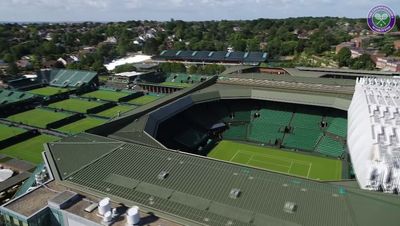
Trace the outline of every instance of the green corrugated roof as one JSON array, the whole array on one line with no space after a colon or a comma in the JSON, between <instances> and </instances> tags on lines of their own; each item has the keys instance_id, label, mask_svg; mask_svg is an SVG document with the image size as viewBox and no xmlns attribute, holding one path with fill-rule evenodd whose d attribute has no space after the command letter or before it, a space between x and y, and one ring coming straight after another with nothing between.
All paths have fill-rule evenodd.
<instances>
[{"instance_id":1,"label":"green corrugated roof","mask_svg":"<svg viewBox=\"0 0 400 226\"><path fill-rule=\"evenodd\" d=\"M66 177L63 183L67 186L92 192L101 196L110 196L116 201L129 205L137 204L156 213L168 213L171 218L179 221L180 218L188 219L199 224L218 225L230 224L235 225L276 225L334 225L375 225L379 222L384 222L385 226L397 225L400 220L400 200L396 196L364 191L358 189L309 181L252 168L171 151L135 144L126 143L117 148L109 147L108 152L87 165L83 165L74 173ZM60 155L65 156L60 160L54 162L59 170L77 159L75 154L70 152L72 143L78 147L83 145L70 139L67 145L65 141L56 143L49 147L53 156ZM288 202L296 203L297 209L292 213L284 212L284 205ZM230 191L235 188L240 189L240 195L235 199L229 196ZM159 174L164 171L169 173L165 179L160 179ZM86 150L97 147L94 142L91 148L89 143ZM86 151L82 150L81 155Z\"/></svg>"}]
</instances>

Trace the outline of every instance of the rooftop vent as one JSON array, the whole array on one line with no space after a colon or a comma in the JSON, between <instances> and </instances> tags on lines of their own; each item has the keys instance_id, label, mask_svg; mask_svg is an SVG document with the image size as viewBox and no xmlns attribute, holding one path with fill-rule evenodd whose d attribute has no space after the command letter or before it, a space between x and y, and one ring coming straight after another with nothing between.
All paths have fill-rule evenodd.
<instances>
[{"instance_id":1,"label":"rooftop vent","mask_svg":"<svg viewBox=\"0 0 400 226\"><path fill-rule=\"evenodd\" d=\"M237 188L233 188L233 190L232 188L229 194L229 197L233 199L237 199L240 195L241 194L241 190Z\"/></svg>"},{"instance_id":2,"label":"rooftop vent","mask_svg":"<svg viewBox=\"0 0 400 226\"><path fill-rule=\"evenodd\" d=\"M161 171L158 176L158 179L163 180L167 178L169 174L169 172L165 171Z\"/></svg>"},{"instance_id":3,"label":"rooftop vent","mask_svg":"<svg viewBox=\"0 0 400 226\"><path fill-rule=\"evenodd\" d=\"M107 211L103 216L103 220L102 223L104 225L110 225L112 221L112 213L111 211Z\"/></svg>"},{"instance_id":4,"label":"rooftop vent","mask_svg":"<svg viewBox=\"0 0 400 226\"><path fill-rule=\"evenodd\" d=\"M292 202L286 202L284 206L284 211L288 213L293 213L297 210L297 206L296 203Z\"/></svg>"},{"instance_id":5,"label":"rooftop vent","mask_svg":"<svg viewBox=\"0 0 400 226\"><path fill-rule=\"evenodd\" d=\"M111 211L111 207L110 198L107 197L103 199L99 202L98 211L98 213L103 216L106 212Z\"/></svg>"},{"instance_id":6,"label":"rooftop vent","mask_svg":"<svg viewBox=\"0 0 400 226\"><path fill-rule=\"evenodd\" d=\"M140 221L140 215L139 208L138 206L134 206L129 209L128 209L126 217L127 223L126 225L129 226L137 225Z\"/></svg>"}]
</instances>

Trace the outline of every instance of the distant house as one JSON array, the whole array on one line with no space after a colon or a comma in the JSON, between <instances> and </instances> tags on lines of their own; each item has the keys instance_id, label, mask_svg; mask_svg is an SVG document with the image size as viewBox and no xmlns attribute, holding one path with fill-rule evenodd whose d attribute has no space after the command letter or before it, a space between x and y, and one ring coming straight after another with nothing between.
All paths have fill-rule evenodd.
<instances>
[{"instance_id":1,"label":"distant house","mask_svg":"<svg viewBox=\"0 0 400 226\"><path fill-rule=\"evenodd\" d=\"M8 63L7 63L2 60L0 60L0 69L6 69L8 67Z\"/></svg>"},{"instance_id":2,"label":"distant house","mask_svg":"<svg viewBox=\"0 0 400 226\"><path fill-rule=\"evenodd\" d=\"M400 40L395 40L394 43L394 47L396 50L400 50Z\"/></svg>"},{"instance_id":3,"label":"distant house","mask_svg":"<svg viewBox=\"0 0 400 226\"><path fill-rule=\"evenodd\" d=\"M363 54L366 53L363 49L359 49L353 48L354 49L350 49L351 53L351 58L355 58L359 57Z\"/></svg>"},{"instance_id":4,"label":"distant house","mask_svg":"<svg viewBox=\"0 0 400 226\"><path fill-rule=\"evenodd\" d=\"M339 44L336 47L336 54L343 48L347 48L351 49L355 47L355 43L353 42L343 42Z\"/></svg>"},{"instance_id":5,"label":"distant house","mask_svg":"<svg viewBox=\"0 0 400 226\"><path fill-rule=\"evenodd\" d=\"M65 60L65 59L60 57L60 58L56 60L61 63L65 66L69 65L68 64L67 60Z\"/></svg>"},{"instance_id":6,"label":"distant house","mask_svg":"<svg viewBox=\"0 0 400 226\"><path fill-rule=\"evenodd\" d=\"M103 43L107 44L111 44L112 45L117 44L117 38L113 36L109 37L107 37L107 38Z\"/></svg>"},{"instance_id":7,"label":"distant house","mask_svg":"<svg viewBox=\"0 0 400 226\"><path fill-rule=\"evenodd\" d=\"M43 67L46 68L53 68L57 65L57 61L55 60L50 60L43 62Z\"/></svg>"},{"instance_id":8,"label":"distant house","mask_svg":"<svg viewBox=\"0 0 400 226\"><path fill-rule=\"evenodd\" d=\"M309 38L310 37L306 34L298 34L297 38L303 40L308 40Z\"/></svg>"},{"instance_id":9,"label":"distant house","mask_svg":"<svg viewBox=\"0 0 400 226\"><path fill-rule=\"evenodd\" d=\"M78 52L81 54L85 54L94 53L96 51L96 47L90 46L86 46L88 47L84 47Z\"/></svg>"},{"instance_id":10,"label":"distant house","mask_svg":"<svg viewBox=\"0 0 400 226\"><path fill-rule=\"evenodd\" d=\"M380 57L378 57L376 63L376 68L378 68L384 71L399 72L400 72L400 59L398 58Z\"/></svg>"},{"instance_id":11,"label":"distant house","mask_svg":"<svg viewBox=\"0 0 400 226\"><path fill-rule=\"evenodd\" d=\"M30 61L25 59L20 59L22 60L18 60L16 63L17 67L22 68L24 69L32 66L31 62Z\"/></svg>"}]
</instances>

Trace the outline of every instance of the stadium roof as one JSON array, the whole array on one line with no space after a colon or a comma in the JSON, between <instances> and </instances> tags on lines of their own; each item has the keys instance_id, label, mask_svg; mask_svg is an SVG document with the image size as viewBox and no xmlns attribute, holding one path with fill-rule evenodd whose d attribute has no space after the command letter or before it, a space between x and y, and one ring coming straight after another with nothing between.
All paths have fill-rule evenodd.
<instances>
[{"instance_id":1,"label":"stadium roof","mask_svg":"<svg viewBox=\"0 0 400 226\"><path fill-rule=\"evenodd\" d=\"M164 50L154 59L171 60L182 60L186 61L207 62L230 62L249 63L249 64L265 62L267 59L267 53L261 52L239 52L217 51L200 51L178 50Z\"/></svg>"},{"instance_id":2,"label":"stadium roof","mask_svg":"<svg viewBox=\"0 0 400 226\"><path fill-rule=\"evenodd\" d=\"M34 95L27 93L23 92L0 89L0 106L8 105L9 104L27 100L31 99L35 96Z\"/></svg>"},{"instance_id":3,"label":"stadium roof","mask_svg":"<svg viewBox=\"0 0 400 226\"><path fill-rule=\"evenodd\" d=\"M83 134L78 136L67 138L59 142L48 144L47 156L52 170L64 186L90 193L101 197L107 196L128 206L138 204L148 210L166 217L191 224L226 225L314 225L377 225L384 221L386 226L397 225L399 220L400 200L389 195L365 191L350 187L320 183L282 175L231 163L224 162L174 151L162 149L131 143L125 143L92 135ZM83 158L77 161L76 154L84 150L92 152L87 155L79 155Z\"/></svg>"},{"instance_id":4,"label":"stadium roof","mask_svg":"<svg viewBox=\"0 0 400 226\"><path fill-rule=\"evenodd\" d=\"M344 69L326 68L317 68L301 67L297 67L295 68L285 68L283 69L289 73L289 74L293 76L308 77L328 77L328 76L332 77L336 76L340 77L340 76L345 78L346 77L350 78L354 77L354 79L357 77L361 77L366 76L370 77L391 76L399 76L400 74L400 73L392 72L377 71L359 70Z\"/></svg>"}]
</instances>

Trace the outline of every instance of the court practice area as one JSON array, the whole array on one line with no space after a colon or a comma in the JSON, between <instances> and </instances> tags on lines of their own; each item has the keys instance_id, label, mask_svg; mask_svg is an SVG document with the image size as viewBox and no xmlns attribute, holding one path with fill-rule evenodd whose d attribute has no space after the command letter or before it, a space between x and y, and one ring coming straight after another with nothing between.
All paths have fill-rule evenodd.
<instances>
[{"instance_id":1,"label":"court practice area","mask_svg":"<svg viewBox=\"0 0 400 226\"><path fill-rule=\"evenodd\" d=\"M65 88L56 87L46 86L48 87L44 87L28 91L30 93L43 96L52 96L52 95L64 93L70 91L69 89Z\"/></svg>"},{"instance_id":2,"label":"court practice area","mask_svg":"<svg viewBox=\"0 0 400 226\"><path fill-rule=\"evenodd\" d=\"M324 181L331 180L340 180L342 176L342 163L340 160L332 159L309 155L267 147L263 147L226 140L222 140L208 155L208 157L241 164L272 171L311 179Z\"/></svg>"},{"instance_id":3,"label":"court practice area","mask_svg":"<svg viewBox=\"0 0 400 226\"><path fill-rule=\"evenodd\" d=\"M60 139L57 137L46 135L40 135L30 139L11 146L0 150L0 154L4 154L11 157L28 161L37 164L43 161L43 158L41 154L44 150L44 148L43 144L48 142L52 142Z\"/></svg>"},{"instance_id":4,"label":"court practice area","mask_svg":"<svg viewBox=\"0 0 400 226\"><path fill-rule=\"evenodd\" d=\"M124 92L120 92L109 90L98 90L82 95L82 97L90 98L94 98L103 100L117 102L122 98L127 96L131 94L131 93Z\"/></svg>"}]
</instances>

